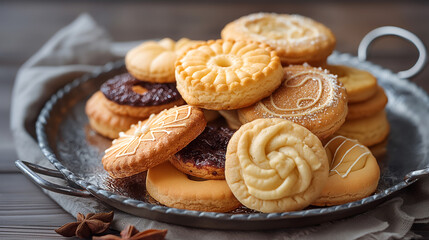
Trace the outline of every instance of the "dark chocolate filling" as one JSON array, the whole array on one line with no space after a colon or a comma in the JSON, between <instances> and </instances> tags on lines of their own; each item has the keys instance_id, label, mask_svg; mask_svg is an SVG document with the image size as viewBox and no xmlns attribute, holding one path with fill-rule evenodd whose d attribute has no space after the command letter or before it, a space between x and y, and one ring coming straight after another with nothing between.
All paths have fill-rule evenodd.
<instances>
[{"instance_id":1,"label":"dark chocolate filling","mask_svg":"<svg viewBox=\"0 0 429 240\"><path fill-rule=\"evenodd\" d=\"M107 99L121 105L125 105L142 107L147 106L155 106L167 104L175 101L181 98L179 92L177 91L175 83L154 83L141 81L136 79L128 73L123 73L125 74L118 75L110 79L103 83L100 89L101 91ZM146 89L148 91L141 94L137 93L132 88L136 86L140 86Z\"/></svg>"},{"instance_id":2,"label":"dark chocolate filling","mask_svg":"<svg viewBox=\"0 0 429 240\"><path fill-rule=\"evenodd\" d=\"M208 125L202 133L194 140L184 148L174 155L181 161L193 163L198 169L204 166L211 166L219 168L225 168L225 156L228 143L234 132L234 131L228 128L219 126L210 126Z\"/></svg>"}]
</instances>

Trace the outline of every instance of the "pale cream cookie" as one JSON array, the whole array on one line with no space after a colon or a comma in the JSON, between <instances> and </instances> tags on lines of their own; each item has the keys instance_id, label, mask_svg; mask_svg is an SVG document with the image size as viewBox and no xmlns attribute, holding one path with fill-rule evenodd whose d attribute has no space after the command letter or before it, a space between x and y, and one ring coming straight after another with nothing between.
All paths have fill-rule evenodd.
<instances>
[{"instance_id":1,"label":"pale cream cookie","mask_svg":"<svg viewBox=\"0 0 429 240\"><path fill-rule=\"evenodd\" d=\"M251 43L243 41L234 41L212 40L196 46L187 51L176 60L176 74L177 88L185 101L191 105L213 110L230 110L248 106L271 94L281 83L283 72L280 61L275 51L271 49L268 45L260 43Z\"/></svg>"},{"instance_id":2,"label":"pale cream cookie","mask_svg":"<svg viewBox=\"0 0 429 240\"><path fill-rule=\"evenodd\" d=\"M320 140L306 128L284 119L272 118L270 119L258 119L244 125L234 134L229 143L227 148L225 172L226 181L236 198L246 207L266 213L292 211L303 209L315 200L323 189L328 178L329 168L328 158Z\"/></svg>"},{"instance_id":3,"label":"pale cream cookie","mask_svg":"<svg viewBox=\"0 0 429 240\"><path fill-rule=\"evenodd\" d=\"M282 63L287 64L301 64L306 62L314 66L319 66L325 62L327 58L333 51L336 43L336 39L331 30L322 24L304 16L272 13L254 13L240 18L226 25L221 33L222 39L233 40L249 40L262 42L266 43L272 47L277 51Z\"/></svg>"},{"instance_id":4,"label":"pale cream cookie","mask_svg":"<svg viewBox=\"0 0 429 240\"><path fill-rule=\"evenodd\" d=\"M182 54L185 50L198 42L183 38L176 42L168 38L165 38L159 41L147 41L129 51L125 58L126 69L136 78L143 81L160 83L175 82L174 67L174 63L178 55Z\"/></svg>"}]
</instances>

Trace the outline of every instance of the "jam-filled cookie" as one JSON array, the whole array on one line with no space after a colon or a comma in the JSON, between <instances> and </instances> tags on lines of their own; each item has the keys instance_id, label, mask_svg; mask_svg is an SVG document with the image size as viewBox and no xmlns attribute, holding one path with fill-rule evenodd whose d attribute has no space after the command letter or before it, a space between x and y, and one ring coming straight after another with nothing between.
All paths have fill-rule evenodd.
<instances>
[{"instance_id":1,"label":"jam-filled cookie","mask_svg":"<svg viewBox=\"0 0 429 240\"><path fill-rule=\"evenodd\" d=\"M226 180L231 190L237 199L248 208L268 213L300 210L311 204L317 198L324 187L328 177L329 167L328 158L320 140L306 128L287 120L275 118L269 119L258 119L244 125L235 133L228 144L226 157L225 174Z\"/></svg>"},{"instance_id":2,"label":"jam-filled cookie","mask_svg":"<svg viewBox=\"0 0 429 240\"><path fill-rule=\"evenodd\" d=\"M101 135L105 137L113 139L118 137L120 132L128 130L132 124L134 124L143 119L144 118L138 118L127 116L119 115L115 113L110 111L106 106L109 100L107 100L101 91L98 91L94 94L93 94L87 102L85 107L85 111L89 119L89 124L91 128Z\"/></svg>"},{"instance_id":3,"label":"jam-filled cookie","mask_svg":"<svg viewBox=\"0 0 429 240\"><path fill-rule=\"evenodd\" d=\"M111 147L106 150L102 160L103 165L106 171L114 178L121 178L131 176L137 174L168 160L174 154L179 151L187 145L193 140L204 130L206 123L203 112L199 108L186 105L176 107L163 111L157 115L153 115L147 120L134 125L124 133L120 133L119 138L114 140Z\"/></svg>"},{"instance_id":4,"label":"jam-filled cookie","mask_svg":"<svg viewBox=\"0 0 429 240\"><path fill-rule=\"evenodd\" d=\"M234 131L222 126L213 126L207 125L204 131L194 140L185 147L170 158L170 162L178 169L186 174L205 179L225 179L225 157L227 145Z\"/></svg>"},{"instance_id":5,"label":"jam-filled cookie","mask_svg":"<svg viewBox=\"0 0 429 240\"><path fill-rule=\"evenodd\" d=\"M218 212L228 212L235 209L241 205L239 201L234 197L225 180L195 180L191 179L185 174L177 169L168 162L165 162L148 170L146 181L146 188L149 194L160 203L170 207L199 211Z\"/></svg>"},{"instance_id":6,"label":"jam-filled cookie","mask_svg":"<svg viewBox=\"0 0 429 240\"><path fill-rule=\"evenodd\" d=\"M324 70L306 65L295 65L284 68L284 82L272 95L264 99L249 107L243 108L238 110L238 114L241 122L246 123L259 118L283 118L304 126L321 139L328 137L338 130L345 120L347 113L347 95L345 90L335 76Z\"/></svg>"},{"instance_id":7,"label":"jam-filled cookie","mask_svg":"<svg viewBox=\"0 0 429 240\"><path fill-rule=\"evenodd\" d=\"M329 141L325 146L326 151L330 162L330 171L328 181L319 197L312 205L325 206L339 205L358 200L366 197L375 192L380 176L380 170L377 161L368 148L361 144L356 140L351 139L341 136L336 136Z\"/></svg>"},{"instance_id":8,"label":"jam-filled cookie","mask_svg":"<svg viewBox=\"0 0 429 240\"><path fill-rule=\"evenodd\" d=\"M174 66L177 56L190 47L199 42L183 38L176 42L168 38L165 38L159 41L147 41L129 51L125 58L125 64L128 71L136 78L143 81L162 83L175 82Z\"/></svg>"},{"instance_id":9,"label":"jam-filled cookie","mask_svg":"<svg viewBox=\"0 0 429 240\"><path fill-rule=\"evenodd\" d=\"M330 73L337 75L340 82L342 82L347 91L348 97L348 103L354 103L364 101L370 98L375 95L378 89L377 80L372 74L366 71L359 69L347 66L339 65L328 65L323 67L328 69Z\"/></svg>"},{"instance_id":10,"label":"jam-filled cookie","mask_svg":"<svg viewBox=\"0 0 429 240\"><path fill-rule=\"evenodd\" d=\"M369 147L375 145L384 141L387 137L390 131L390 127L389 123L387 119L386 112L383 110L372 116L353 120L347 120L335 134L336 135L340 135L357 140L364 145Z\"/></svg>"},{"instance_id":11,"label":"jam-filled cookie","mask_svg":"<svg viewBox=\"0 0 429 240\"><path fill-rule=\"evenodd\" d=\"M213 110L230 110L248 106L271 94L281 83L283 73L280 61L275 51L271 49L268 45L260 43L251 43L243 41L234 41L212 40L200 44L185 52L176 62L176 74L177 88L185 101L191 105Z\"/></svg>"},{"instance_id":12,"label":"jam-filled cookie","mask_svg":"<svg viewBox=\"0 0 429 240\"><path fill-rule=\"evenodd\" d=\"M333 52L336 42L335 37L329 28L307 17L296 15L269 13L254 13L240 18L226 25L221 33L222 39L235 40L252 40L266 43L276 50L283 64L301 64L306 62L310 64L319 66L325 64L327 57Z\"/></svg>"},{"instance_id":13,"label":"jam-filled cookie","mask_svg":"<svg viewBox=\"0 0 429 240\"><path fill-rule=\"evenodd\" d=\"M108 109L116 114L140 118L146 118L154 113L158 113L165 109L184 104L184 102L176 88L176 83L154 83L141 81L136 79L128 73L124 73L116 76L103 83L100 89L108 101L105 104Z\"/></svg>"}]
</instances>

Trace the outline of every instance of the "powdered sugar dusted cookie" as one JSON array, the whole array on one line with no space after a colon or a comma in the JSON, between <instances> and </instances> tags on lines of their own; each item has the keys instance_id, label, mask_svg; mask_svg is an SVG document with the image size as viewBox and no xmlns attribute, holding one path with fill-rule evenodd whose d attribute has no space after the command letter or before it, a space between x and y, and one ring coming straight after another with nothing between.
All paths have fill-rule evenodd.
<instances>
[{"instance_id":1,"label":"powdered sugar dusted cookie","mask_svg":"<svg viewBox=\"0 0 429 240\"><path fill-rule=\"evenodd\" d=\"M284 119L258 119L244 125L235 133L228 144L226 157L225 174L226 180L236 198L244 205L249 208L264 212L279 212L299 210L304 208L316 199L324 187L328 177L329 167L328 158L320 140L308 130L303 127Z\"/></svg>"},{"instance_id":2,"label":"powdered sugar dusted cookie","mask_svg":"<svg viewBox=\"0 0 429 240\"><path fill-rule=\"evenodd\" d=\"M105 156L101 159L105 169L113 177L118 178L127 177L142 172L163 162L168 160L168 158L180 150L199 135L204 130L206 123L203 112L198 108L186 105L165 110L157 115L152 115L149 119L132 126L129 130L124 133L120 133L120 137L112 142L112 146L105 151Z\"/></svg>"},{"instance_id":3,"label":"powdered sugar dusted cookie","mask_svg":"<svg viewBox=\"0 0 429 240\"><path fill-rule=\"evenodd\" d=\"M306 65L295 65L284 68L285 75L283 84L270 96L249 107L237 110L241 122L246 123L259 118L283 118L304 126L320 138L325 138L329 136L339 129L344 122L347 114L347 95L345 90L335 76L320 68L316 68Z\"/></svg>"},{"instance_id":4,"label":"powdered sugar dusted cookie","mask_svg":"<svg viewBox=\"0 0 429 240\"><path fill-rule=\"evenodd\" d=\"M296 15L269 13L254 13L240 18L226 25L222 31L221 35L223 39L236 40L249 40L262 42L266 43L272 47L277 51L282 63L287 64L300 64L305 62L316 65L320 65L324 63L326 59L333 51L336 43L335 37L329 28L307 17Z\"/></svg>"}]
</instances>

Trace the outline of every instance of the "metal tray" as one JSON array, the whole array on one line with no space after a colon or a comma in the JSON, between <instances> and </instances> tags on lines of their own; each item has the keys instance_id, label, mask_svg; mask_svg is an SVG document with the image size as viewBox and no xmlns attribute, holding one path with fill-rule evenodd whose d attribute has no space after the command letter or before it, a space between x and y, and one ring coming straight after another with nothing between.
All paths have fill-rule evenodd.
<instances>
[{"instance_id":1,"label":"metal tray","mask_svg":"<svg viewBox=\"0 0 429 240\"><path fill-rule=\"evenodd\" d=\"M124 180L116 180L109 177L102 167L101 160L105 149L110 145L110 141L98 135L88 127L88 120L84 111L85 103L91 94L98 90L102 83L113 76L125 71L123 62L109 63L98 71L75 80L62 88L47 102L40 114L36 126L39 145L44 154L60 172L17 160L16 165L31 179L42 187L58 192L83 197L95 197L105 203L130 214L174 224L203 228L243 230L262 230L306 226L343 218L364 212L389 199L396 193L429 172L429 96L419 87L384 68L350 55L334 52L328 59L329 64L341 64L367 70L374 74L388 95L389 102L386 108L391 126L391 130L387 143L387 155L378 159L381 169L381 178L377 192L368 198L342 205L322 208L310 208L300 211L267 214L238 210L233 213L219 213L192 211L166 207L157 203L144 192L144 174ZM66 177L70 186L61 186L50 183L38 176L35 172L56 177ZM364 56L369 43L374 39L385 34L378 33L367 36L361 44L360 57ZM422 65L417 68L417 72L425 64L425 54Z\"/></svg>"}]
</instances>

